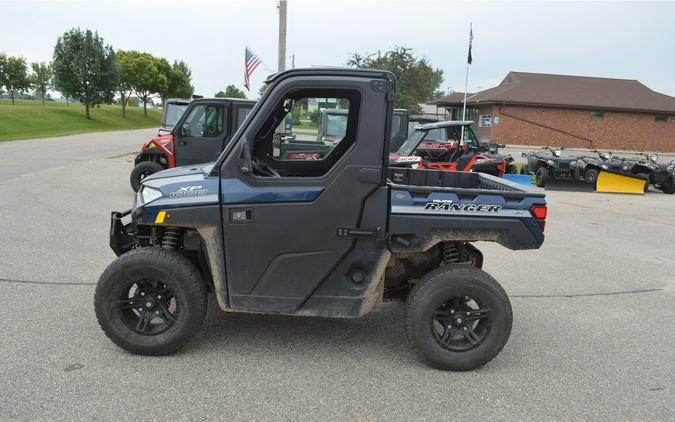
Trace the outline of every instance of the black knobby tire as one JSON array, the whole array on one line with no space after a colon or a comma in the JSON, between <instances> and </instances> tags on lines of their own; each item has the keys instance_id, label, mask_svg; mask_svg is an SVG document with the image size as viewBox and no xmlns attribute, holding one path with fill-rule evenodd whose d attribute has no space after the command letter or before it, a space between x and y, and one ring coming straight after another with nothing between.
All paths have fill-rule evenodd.
<instances>
[{"instance_id":1,"label":"black knobby tire","mask_svg":"<svg viewBox=\"0 0 675 422\"><path fill-rule=\"evenodd\" d=\"M635 176L645 179L644 190L645 194L647 192L649 187L650 181L649 175L645 173L639 173Z\"/></svg>"},{"instance_id":2,"label":"black knobby tire","mask_svg":"<svg viewBox=\"0 0 675 422\"><path fill-rule=\"evenodd\" d=\"M119 257L109 265L100 278L97 285L94 299L95 311L99 324L107 336L120 347L130 352L145 355L163 355L173 353L190 340L202 325L207 310L207 292L201 273L188 259L174 251L153 247L146 247L132 250Z\"/></svg>"},{"instance_id":3,"label":"black knobby tire","mask_svg":"<svg viewBox=\"0 0 675 422\"><path fill-rule=\"evenodd\" d=\"M584 178L587 183L592 184L595 186L595 184L597 181L598 175L599 173L597 169L590 169L585 172Z\"/></svg>"},{"instance_id":4,"label":"black knobby tire","mask_svg":"<svg viewBox=\"0 0 675 422\"><path fill-rule=\"evenodd\" d=\"M661 185L661 189L663 193L668 194L673 194L675 191L675 180L672 178Z\"/></svg>"},{"instance_id":5,"label":"black knobby tire","mask_svg":"<svg viewBox=\"0 0 675 422\"><path fill-rule=\"evenodd\" d=\"M130 183L132 188L136 193L139 189L141 183L144 178L160 171L164 170L164 167L158 163L151 161L145 161L136 165L133 169L130 176Z\"/></svg>"},{"instance_id":6,"label":"black knobby tire","mask_svg":"<svg viewBox=\"0 0 675 422\"><path fill-rule=\"evenodd\" d=\"M545 187L548 176L549 173L547 168L545 167L539 167L537 170L535 175L536 179L536 186L541 187Z\"/></svg>"},{"instance_id":7,"label":"black knobby tire","mask_svg":"<svg viewBox=\"0 0 675 422\"><path fill-rule=\"evenodd\" d=\"M435 367L446 370L461 371L473 370L491 361L504 347L510 335L512 324L512 311L510 302L506 293L496 280L481 270L470 266L458 264L441 267L425 275L409 295L406 321L406 334L417 353ZM457 316L465 319L463 327Z\"/></svg>"}]
</instances>

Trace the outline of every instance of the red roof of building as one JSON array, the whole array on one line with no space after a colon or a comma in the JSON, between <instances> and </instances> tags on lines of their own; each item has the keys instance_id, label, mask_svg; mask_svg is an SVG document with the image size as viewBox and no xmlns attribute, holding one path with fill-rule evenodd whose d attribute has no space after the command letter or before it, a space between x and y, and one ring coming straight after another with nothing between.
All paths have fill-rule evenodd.
<instances>
[{"instance_id":1,"label":"red roof of building","mask_svg":"<svg viewBox=\"0 0 675 422\"><path fill-rule=\"evenodd\" d=\"M517 72L510 72L498 86L477 93L467 98L467 104L494 103L516 104L606 110L616 110L675 114L675 98L652 90L636 80L616 79ZM431 103L442 106L461 106L464 94L457 102L456 97L446 96Z\"/></svg>"}]
</instances>

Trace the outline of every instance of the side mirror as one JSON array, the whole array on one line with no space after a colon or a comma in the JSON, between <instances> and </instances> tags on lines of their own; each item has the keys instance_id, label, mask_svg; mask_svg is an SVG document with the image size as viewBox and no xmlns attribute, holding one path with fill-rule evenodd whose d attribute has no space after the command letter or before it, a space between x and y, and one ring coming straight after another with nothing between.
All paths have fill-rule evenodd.
<instances>
[{"instance_id":1,"label":"side mirror","mask_svg":"<svg viewBox=\"0 0 675 422\"><path fill-rule=\"evenodd\" d=\"M240 172L244 174L248 174L252 173L252 161L251 157L250 146L248 142L247 142L245 138L240 150Z\"/></svg>"}]
</instances>

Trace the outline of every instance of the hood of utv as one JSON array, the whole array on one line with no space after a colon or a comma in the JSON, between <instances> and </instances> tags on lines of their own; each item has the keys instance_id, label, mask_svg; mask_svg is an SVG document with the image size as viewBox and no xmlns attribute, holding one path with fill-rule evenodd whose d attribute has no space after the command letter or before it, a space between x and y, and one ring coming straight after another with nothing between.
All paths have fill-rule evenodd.
<instances>
[{"instance_id":1,"label":"hood of utv","mask_svg":"<svg viewBox=\"0 0 675 422\"><path fill-rule=\"evenodd\" d=\"M155 184L145 182L149 182L161 179L198 175L204 177L210 173L213 168L214 164L212 161L212 163L202 164L171 168L155 173L143 179L143 183L150 186L155 186Z\"/></svg>"}]
</instances>

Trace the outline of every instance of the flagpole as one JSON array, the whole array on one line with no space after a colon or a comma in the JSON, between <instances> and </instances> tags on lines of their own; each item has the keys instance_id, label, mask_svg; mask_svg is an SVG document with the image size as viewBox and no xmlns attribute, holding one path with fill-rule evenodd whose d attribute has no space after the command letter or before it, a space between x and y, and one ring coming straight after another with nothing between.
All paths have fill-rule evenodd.
<instances>
[{"instance_id":1,"label":"flagpole","mask_svg":"<svg viewBox=\"0 0 675 422\"><path fill-rule=\"evenodd\" d=\"M469 68L471 63L468 59L467 62L465 84L464 97L463 106L462 121L466 121L466 106L468 86ZM469 54L471 54L472 32L472 27L471 29L472 24L470 22L470 41ZM463 143L464 139L464 129L462 129L461 134L461 138L460 142Z\"/></svg>"}]
</instances>

